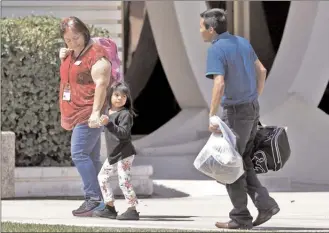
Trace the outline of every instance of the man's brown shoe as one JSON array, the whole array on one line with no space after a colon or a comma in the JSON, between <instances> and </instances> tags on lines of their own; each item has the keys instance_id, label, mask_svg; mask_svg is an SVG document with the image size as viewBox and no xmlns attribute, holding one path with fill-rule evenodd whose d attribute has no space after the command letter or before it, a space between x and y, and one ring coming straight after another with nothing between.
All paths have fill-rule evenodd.
<instances>
[{"instance_id":1,"label":"man's brown shoe","mask_svg":"<svg viewBox=\"0 0 329 233\"><path fill-rule=\"evenodd\" d=\"M280 210L281 209L277 206L275 206L270 209L265 211L259 211L259 213L256 219L253 223L253 226L258 226L266 222L272 218L272 216L276 215Z\"/></svg>"},{"instance_id":2,"label":"man's brown shoe","mask_svg":"<svg viewBox=\"0 0 329 233\"><path fill-rule=\"evenodd\" d=\"M242 229L247 230L252 229L252 226L244 225L239 224L232 220L231 221L223 223L219 222L216 222L215 226L218 228L225 229Z\"/></svg>"}]
</instances>

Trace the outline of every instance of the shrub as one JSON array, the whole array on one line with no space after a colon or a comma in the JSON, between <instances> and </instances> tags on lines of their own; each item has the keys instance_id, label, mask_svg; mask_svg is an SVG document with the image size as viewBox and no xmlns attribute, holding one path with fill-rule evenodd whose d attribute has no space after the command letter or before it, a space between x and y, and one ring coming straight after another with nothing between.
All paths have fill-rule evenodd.
<instances>
[{"instance_id":1,"label":"shrub","mask_svg":"<svg viewBox=\"0 0 329 233\"><path fill-rule=\"evenodd\" d=\"M59 76L59 70L60 62L58 56L59 49L65 45L59 35L59 25L60 19L47 16L28 16L28 17L8 19L0 19L1 35L1 64L2 68L1 85L1 131L13 131L16 135L16 166L67 166L72 164L70 156L70 141L71 133L62 129L60 125L60 118L58 98L60 77ZM92 36L104 36L109 37L109 33L107 30L90 26Z\"/></svg>"}]
</instances>

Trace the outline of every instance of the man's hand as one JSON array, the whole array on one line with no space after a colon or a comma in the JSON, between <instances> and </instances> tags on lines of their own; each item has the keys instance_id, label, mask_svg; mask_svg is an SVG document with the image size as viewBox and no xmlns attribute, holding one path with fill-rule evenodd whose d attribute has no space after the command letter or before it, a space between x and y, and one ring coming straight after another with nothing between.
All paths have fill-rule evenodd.
<instances>
[{"instance_id":1,"label":"man's hand","mask_svg":"<svg viewBox=\"0 0 329 233\"><path fill-rule=\"evenodd\" d=\"M222 133L219 128L219 125L215 124L213 124L209 123L209 131L213 133L216 133L221 134Z\"/></svg>"},{"instance_id":2,"label":"man's hand","mask_svg":"<svg viewBox=\"0 0 329 233\"><path fill-rule=\"evenodd\" d=\"M93 112L90 117L88 121L88 124L90 128L98 128L101 126L100 122L101 124L100 119L100 113L98 112Z\"/></svg>"},{"instance_id":3,"label":"man's hand","mask_svg":"<svg viewBox=\"0 0 329 233\"><path fill-rule=\"evenodd\" d=\"M59 53L59 57L61 61L62 61L68 56L71 51L74 51L71 49L65 48L61 48Z\"/></svg>"}]
</instances>

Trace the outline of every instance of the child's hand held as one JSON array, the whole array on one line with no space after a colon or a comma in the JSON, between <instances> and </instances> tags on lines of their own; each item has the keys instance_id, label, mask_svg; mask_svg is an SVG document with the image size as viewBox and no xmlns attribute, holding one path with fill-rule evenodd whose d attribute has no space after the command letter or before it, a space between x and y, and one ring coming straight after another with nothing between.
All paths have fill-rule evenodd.
<instances>
[{"instance_id":1,"label":"child's hand held","mask_svg":"<svg viewBox=\"0 0 329 233\"><path fill-rule=\"evenodd\" d=\"M103 114L100 118L100 124L103 125L107 125L109 123L109 119L108 116L104 115Z\"/></svg>"}]
</instances>

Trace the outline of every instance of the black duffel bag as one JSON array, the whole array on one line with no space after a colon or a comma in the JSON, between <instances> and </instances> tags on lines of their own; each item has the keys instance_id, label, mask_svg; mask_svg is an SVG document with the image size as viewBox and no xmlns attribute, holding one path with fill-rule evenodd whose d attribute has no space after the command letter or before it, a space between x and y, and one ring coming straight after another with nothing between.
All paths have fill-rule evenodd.
<instances>
[{"instance_id":1,"label":"black duffel bag","mask_svg":"<svg viewBox=\"0 0 329 233\"><path fill-rule=\"evenodd\" d=\"M291 151L289 142L286 130L284 127L270 126L258 126L258 128L254 142L254 147L253 154L251 157L255 170L257 174L266 173L270 170L275 171L282 169L285 164L290 157Z\"/></svg>"}]
</instances>

